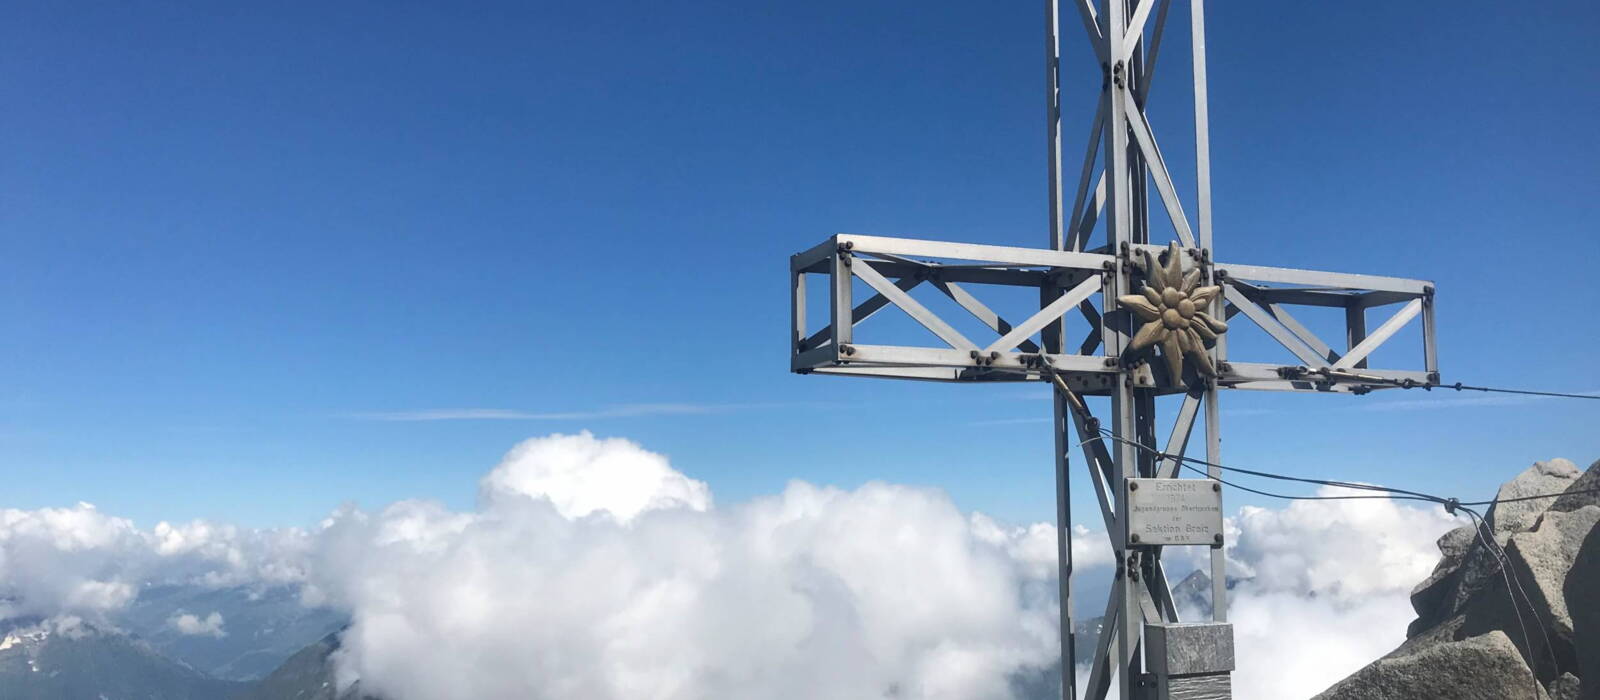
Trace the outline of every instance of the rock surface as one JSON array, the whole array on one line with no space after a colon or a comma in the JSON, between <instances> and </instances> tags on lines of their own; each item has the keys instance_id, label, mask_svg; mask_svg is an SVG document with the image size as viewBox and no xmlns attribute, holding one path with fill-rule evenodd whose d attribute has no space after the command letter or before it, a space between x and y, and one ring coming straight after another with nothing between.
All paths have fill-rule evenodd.
<instances>
[{"instance_id":1,"label":"rock surface","mask_svg":"<svg viewBox=\"0 0 1600 700\"><path fill-rule=\"evenodd\" d=\"M1551 682L1547 687L1551 700L1580 700L1580 680L1575 676L1569 673Z\"/></svg>"},{"instance_id":2,"label":"rock surface","mask_svg":"<svg viewBox=\"0 0 1600 700\"><path fill-rule=\"evenodd\" d=\"M1557 494L1561 496L1496 503L1481 527L1463 526L1446 534L1437 542L1442 558L1432 574L1412 591L1412 603L1419 616L1408 629L1408 639L1399 648L1330 688L1318 700L1365 698L1551 698L1555 700L1600 700L1600 494L1581 493L1600 486L1600 461L1581 474L1567 459L1536 463L1499 489L1497 500Z\"/></svg>"},{"instance_id":3,"label":"rock surface","mask_svg":"<svg viewBox=\"0 0 1600 700\"><path fill-rule=\"evenodd\" d=\"M1574 632L1574 645L1579 650L1578 667L1574 672L1580 679L1591 679L1582 684L1582 700L1600 700L1600 599L1600 547L1600 528L1590 532L1580 547L1564 587L1566 606L1572 617ZM1591 473L1595 473L1595 468L1591 466Z\"/></svg>"},{"instance_id":4,"label":"rock surface","mask_svg":"<svg viewBox=\"0 0 1600 700\"><path fill-rule=\"evenodd\" d=\"M1517 649L1503 633L1496 631L1480 636L1432 646L1406 655L1386 657L1365 667L1317 696L1314 700L1416 700L1426 698L1462 700L1537 700L1548 697L1536 683Z\"/></svg>"},{"instance_id":5,"label":"rock surface","mask_svg":"<svg viewBox=\"0 0 1600 700\"><path fill-rule=\"evenodd\" d=\"M1600 505L1600 461L1595 461L1583 475L1568 488L1564 495L1557 499L1552 504L1549 509L1553 511L1566 512L1573 511L1588 505Z\"/></svg>"},{"instance_id":6,"label":"rock surface","mask_svg":"<svg viewBox=\"0 0 1600 700\"><path fill-rule=\"evenodd\" d=\"M1557 458L1544 462L1538 462L1512 480L1502 485L1496 495L1496 500L1512 499L1538 495L1564 493L1580 476L1578 468L1569 460ZM1547 510L1557 499L1538 499L1500 503L1491 507L1486 517L1497 539L1528 529L1534 519Z\"/></svg>"}]
</instances>

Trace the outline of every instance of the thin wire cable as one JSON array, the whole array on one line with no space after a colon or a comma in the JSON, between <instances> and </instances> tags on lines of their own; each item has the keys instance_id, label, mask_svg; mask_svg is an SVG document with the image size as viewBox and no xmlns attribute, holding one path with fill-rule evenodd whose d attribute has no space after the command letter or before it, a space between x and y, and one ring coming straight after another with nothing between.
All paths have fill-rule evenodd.
<instances>
[{"instance_id":1,"label":"thin wire cable","mask_svg":"<svg viewBox=\"0 0 1600 700\"><path fill-rule=\"evenodd\" d=\"M1431 502L1438 502L1433 499L1402 495L1357 495L1335 496L1294 496L1263 491L1244 486L1221 478L1215 478L1218 482L1233 488L1260 495L1288 500L1369 500L1373 499L1396 500L1407 500ZM1183 467L1201 475L1210 478L1207 472L1191 465L1183 464Z\"/></svg>"},{"instance_id":2,"label":"thin wire cable","mask_svg":"<svg viewBox=\"0 0 1600 700\"><path fill-rule=\"evenodd\" d=\"M1179 455L1171 455L1134 441L1119 437L1102 428L1102 433L1104 437L1148 451L1160 457L1212 467L1222 470L1271 479L1359 490L1383 492L1411 497L1407 500L1423 500L1446 504L1448 499L1428 494L1396 488L1350 482L1295 477L1217 464L1196 458ZM1285 497L1312 499L1333 497Z\"/></svg>"},{"instance_id":3,"label":"thin wire cable","mask_svg":"<svg viewBox=\"0 0 1600 700\"><path fill-rule=\"evenodd\" d=\"M1326 367L1314 369L1299 367L1297 373L1302 376L1318 375L1329 380L1341 379L1372 384L1380 384L1407 389L1420 388L1429 391L1435 388L1459 391L1467 390L1485 392L1549 397L1600 400L1600 393L1592 392L1583 393L1543 391L1467 385L1460 382L1452 384L1432 384L1411 379L1398 379L1375 376L1347 370L1338 370Z\"/></svg>"},{"instance_id":4,"label":"thin wire cable","mask_svg":"<svg viewBox=\"0 0 1600 700\"><path fill-rule=\"evenodd\" d=\"M1469 506L1559 497L1567 492L1478 502L1463 504L1456 499L1374 485L1329 480L1307 479L1219 465L1195 458L1168 454L1146 445L1121 438L1102 430L1103 436L1148 451L1161 458L1176 459L1184 468L1209 477L1209 473L1188 463L1194 462L1221 469L1269 478L1315 484L1387 492L1393 495L1299 496L1273 493L1255 489L1217 478L1218 482L1250 493L1288 500L1360 500L1367 499L1410 500L1436 503L1445 506L1448 511L1461 510L1469 514L1479 540L1494 559L1507 587L1507 592L1528 652L1532 655L1531 640L1517 598L1518 593L1532 610L1535 606L1522 584L1520 577L1509 564L1509 555L1490 537L1486 539L1484 533L1487 528L1485 517ZM1559 667L1548 632L1542 620L1535 614L1535 621L1539 627L1546 651L1555 667ZM1533 682L1538 685L1537 672L1530 666ZM1581 493L1600 491L1597 487L1574 492Z\"/></svg>"},{"instance_id":5,"label":"thin wire cable","mask_svg":"<svg viewBox=\"0 0 1600 700\"><path fill-rule=\"evenodd\" d=\"M1514 592L1520 592L1532 611L1533 603L1521 585L1520 578L1509 565L1509 558L1494 540L1492 533L1486 534L1487 526L1483 518L1473 508L1460 508L1472 516L1475 532L1480 543L1495 557L1497 566L1507 586L1507 594L1524 640L1529 656L1532 656L1531 639L1518 603ZM1555 659L1548 633L1539 617L1534 615L1554 665L1559 668L1559 662ZM1540 697L1540 686L1534 664L1530 663L1529 668L1534 687L1533 698Z\"/></svg>"},{"instance_id":6,"label":"thin wire cable","mask_svg":"<svg viewBox=\"0 0 1600 700\"><path fill-rule=\"evenodd\" d=\"M1600 487L1572 490L1557 493L1532 495L1520 497L1497 499L1482 501L1464 502L1459 505L1468 506L1477 506L1494 505L1500 503L1510 503L1541 499L1558 498L1565 495L1577 495L1591 493L1600 493Z\"/></svg>"},{"instance_id":7,"label":"thin wire cable","mask_svg":"<svg viewBox=\"0 0 1600 700\"><path fill-rule=\"evenodd\" d=\"M1565 398L1600 400L1600 395L1592 394L1538 391L1472 386L1464 385L1458 382L1452 385L1438 385L1437 388L1446 389L1452 389L1457 391L1468 390L1487 392Z\"/></svg>"},{"instance_id":8,"label":"thin wire cable","mask_svg":"<svg viewBox=\"0 0 1600 700\"><path fill-rule=\"evenodd\" d=\"M1508 503L1600 492L1598 487L1519 497L1465 502L1441 496L1391 487L1353 482L1296 477L1212 463L1198 458L1170 454L1140 443L1116 436L1107 429L1101 428L1102 436L1152 453L1158 457L1177 460L1181 463L1192 463L1248 475L1278 480L1359 490L1382 492L1409 497L1400 500L1419 500L1433 502L1450 507L1473 506L1491 506L1498 503ZM1327 500L1357 498L1350 496L1339 497L1327 496L1292 496L1259 492L1245 487L1229 484L1247 491L1292 500ZM1201 474L1207 473L1186 464L1187 468Z\"/></svg>"}]
</instances>

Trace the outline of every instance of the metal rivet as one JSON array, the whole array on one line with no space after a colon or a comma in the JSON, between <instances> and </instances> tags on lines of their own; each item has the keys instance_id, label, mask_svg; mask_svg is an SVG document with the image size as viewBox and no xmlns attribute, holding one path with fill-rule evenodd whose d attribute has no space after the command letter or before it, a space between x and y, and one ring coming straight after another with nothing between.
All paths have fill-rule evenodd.
<instances>
[{"instance_id":1,"label":"metal rivet","mask_svg":"<svg viewBox=\"0 0 1600 700\"><path fill-rule=\"evenodd\" d=\"M1223 535L1220 533L1214 534L1214 541L1218 544L1223 543L1224 539Z\"/></svg>"},{"instance_id":2,"label":"metal rivet","mask_svg":"<svg viewBox=\"0 0 1600 700\"><path fill-rule=\"evenodd\" d=\"M1142 540L1139 534L1131 534L1131 542L1138 543Z\"/></svg>"},{"instance_id":3,"label":"metal rivet","mask_svg":"<svg viewBox=\"0 0 1600 700\"><path fill-rule=\"evenodd\" d=\"M1213 483L1212 486L1214 492L1220 492L1220 483Z\"/></svg>"},{"instance_id":4,"label":"metal rivet","mask_svg":"<svg viewBox=\"0 0 1600 700\"><path fill-rule=\"evenodd\" d=\"M1129 490L1134 491L1138 489L1138 482L1129 482Z\"/></svg>"}]
</instances>

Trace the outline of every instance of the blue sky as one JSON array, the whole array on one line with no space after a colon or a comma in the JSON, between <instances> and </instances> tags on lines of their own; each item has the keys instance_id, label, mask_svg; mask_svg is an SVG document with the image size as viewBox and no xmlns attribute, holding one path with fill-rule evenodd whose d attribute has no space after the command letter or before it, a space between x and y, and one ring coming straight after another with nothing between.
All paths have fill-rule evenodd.
<instances>
[{"instance_id":1,"label":"blue sky","mask_svg":"<svg viewBox=\"0 0 1600 700\"><path fill-rule=\"evenodd\" d=\"M0 29L0 506L29 508L85 501L141 521L211 517L254 525L309 524L345 499L372 505L417 496L470 505L477 478L519 439L561 431L630 437L711 486L723 504L777 491L791 478L847 486L878 479L943 487L961 504L1015 522L1053 518L1046 393L1038 387L954 386L797 376L786 373L786 257L838 231L1034 246L1047 243L1038 3L635 3L486 5L468 9L405 3L282 3L274 6L10 4ZM1217 253L1222 260L1428 278L1439 282L1439 332L1445 381L1581 391L1600 390L1594 359L1600 137L1597 132L1600 6L1584 3L1211 3L1209 25ZM1600 458L1592 403L1426 395L1343 397L1230 392L1224 413L1225 460L1241 465L1487 497L1496 483L1537 458ZM1152 118L1181 188L1192 182L1186 40L1175 35L1157 79ZM1074 171L1099 78L1075 23L1064 23L1066 160Z\"/></svg>"}]
</instances>

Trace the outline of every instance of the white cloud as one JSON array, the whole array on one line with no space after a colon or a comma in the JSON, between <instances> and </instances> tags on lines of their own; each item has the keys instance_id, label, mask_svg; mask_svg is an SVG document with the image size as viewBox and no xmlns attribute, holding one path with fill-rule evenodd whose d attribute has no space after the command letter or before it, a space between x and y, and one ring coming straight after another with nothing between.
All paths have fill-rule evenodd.
<instances>
[{"instance_id":1,"label":"white cloud","mask_svg":"<svg viewBox=\"0 0 1600 700\"><path fill-rule=\"evenodd\" d=\"M596 698L811 697L1008 698L1011 675L1053 662L1056 636L1053 582L1041 579L1054 552L1053 529L1046 548L1037 528L1010 529L961 513L942 492L876 483L849 492L795 482L781 493L723 511L712 508L709 499L657 456L624 441L600 441L585 435L545 438L520 445L486 480L482 509L454 514L436 504L409 501L373 514L346 511L329 526L313 580L331 601L354 610L354 624L346 635L340 669L367 689L402 700L460 697ZM585 467L612 477L578 478ZM584 517L602 509L623 517Z\"/></svg>"},{"instance_id":2,"label":"white cloud","mask_svg":"<svg viewBox=\"0 0 1600 700\"><path fill-rule=\"evenodd\" d=\"M1008 698L1017 674L1036 675L1056 661L1056 533L1052 523L1009 525L959 509L939 491L878 483L847 491L795 482L777 494L718 509L708 487L631 441L578 434L531 439L515 447L480 482L480 506L462 513L428 501L404 501L376 511L342 507L313 530L255 531L205 521L140 528L85 504L63 509L0 510L0 614L100 618L157 580L218 584L305 582L307 601L341 606L354 616L338 661L341 675L396 700L466 697L503 698L895 697L900 698ZM1398 644L1411 617L1406 595L1438 559L1434 539L1457 522L1435 509L1370 500L1298 502L1281 509L1243 508L1229 522L1231 571L1242 577L1232 611L1238 649L1237 696L1242 699L1307 697ZM1112 556L1103 533L1077 526L1071 531L1073 556L1089 587L1108 577ZM182 613L168 622L183 634L226 635L221 614ZM1079 614L1098 614L1100 600L1078 599ZM1171 553L1198 563L1207 549Z\"/></svg>"},{"instance_id":3,"label":"white cloud","mask_svg":"<svg viewBox=\"0 0 1600 700\"><path fill-rule=\"evenodd\" d=\"M1285 592L1332 597L1343 600L1396 591L1406 592L1430 573L1439 556L1435 542L1446 531L1464 523L1436 506L1412 507L1390 499L1294 501L1284 509L1272 510L1248 506L1241 509L1231 525L1239 530L1227 551L1236 575L1251 578L1253 587L1263 592ZM1371 493L1323 486L1317 495L1371 495Z\"/></svg>"},{"instance_id":4,"label":"white cloud","mask_svg":"<svg viewBox=\"0 0 1600 700\"><path fill-rule=\"evenodd\" d=\"M217 586L253 582L296 582L305 576L301 563L310 544L307 534L297 529L259 531L199 522L176 525L163 522L148 530L137 528L130 520L106 515L90 504L80 503L70 508L47 508L35 510L0 509L0 619L22 615L51 616L76 615L101 623L105 615L130 603L144 584L154 582L193 582Z\"/></svg>"},{"instance_id":5,"label":"white cloud","mask_svg":"<svg viewBox=\"0 0 1600 700\"><path fill-rule=\"evenodd\" d=\"M1415 507L1387 499L1367 500L1295 501L1281 510L1244 507L1229 523L1228 561L1233 575L1249 578L1237 585L1228 618L1234 623L1238 670L1234 679L1238 698L1308 698L1401 644L1414 613L1408 601L1411 588L1429 574L1440 556L1435 541L1445 532L1464 523L1445 514L1439 506ZM1349 495L1352 491L1325 487L1318 495Z\"/></svg>"},{"instance_id":6,"label":"white cloud","mask_svg":"<svg viewBox=\"0 0 1600 700\"><path fill-rule=\"evenodd\" d=\"M219 612L214 611L203 618L187 613L177 614L168 620L168 625L183 635L196 636L210 636L216 638L221 638L226 636L223 617Z\"/></svg>"},{"instance_id":7,"label":"white cloud","mask_svg":"<svg viewBox=\"0 0 1600 700\"><path fill-rule=\"evenodd\" d=\"M576 435L557 435L525 441L511 450L497 467L480 481L481 498L490 506L527 497L549 500L564 517L580 517L602 510L625 522L648 510L683 507L702 512L711 506L710 490L705 483L691 479L670 467L666 458L621 438L598 439L586 431Z\"/></svg>"}]
</instances>

